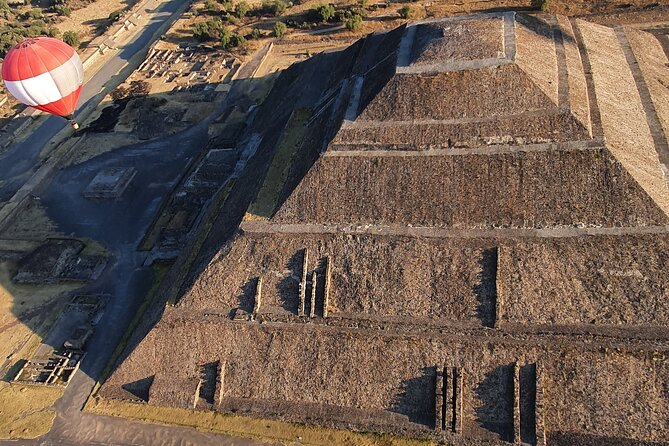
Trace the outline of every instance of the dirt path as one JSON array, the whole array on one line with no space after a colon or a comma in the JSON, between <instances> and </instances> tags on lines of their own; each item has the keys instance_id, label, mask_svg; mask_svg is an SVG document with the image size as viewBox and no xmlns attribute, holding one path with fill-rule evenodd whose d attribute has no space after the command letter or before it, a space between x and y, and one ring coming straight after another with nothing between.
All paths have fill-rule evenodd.
<instances>
[{"instance_id":1,"label":"dirt path","mask_svg":"<svg viewBox=\"0 0 669 446\"><path fill-rule=\"evenodd\" d=\"M57 26L61 33L68 31L73 31L77 33L83 43L90 41L104 29L110 22L108 18L110 13L114 11L129 8L134 1L116 0L97 0L78 10L72 12L70 17L66 17L64 21Z\"/></svg>"}]
</instances>

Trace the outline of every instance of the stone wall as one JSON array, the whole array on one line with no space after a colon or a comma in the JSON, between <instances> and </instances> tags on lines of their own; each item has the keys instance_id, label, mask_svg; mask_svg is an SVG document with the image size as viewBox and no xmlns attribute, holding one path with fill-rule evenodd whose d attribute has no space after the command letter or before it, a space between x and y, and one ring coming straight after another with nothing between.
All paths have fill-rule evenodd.
<instances>
[{"instance_id":1,"label":"stone wall","mask_svg":"<svg viewBox=\"0 0 669 446\"><path fill-rule=\"evenodd\" d=\"M325 156L318 161L274 217L277 222L300 223L362 223L393 224L406 223L418 226L443 226L466 228L499 226L508 227L541 227L583 225L592 226L628 226L664 224L668 219L631 178L627 172L602 149L584 150L551 150L540 152L511 152L486 155L438 156Z\"/></svg>"}]
</instances>

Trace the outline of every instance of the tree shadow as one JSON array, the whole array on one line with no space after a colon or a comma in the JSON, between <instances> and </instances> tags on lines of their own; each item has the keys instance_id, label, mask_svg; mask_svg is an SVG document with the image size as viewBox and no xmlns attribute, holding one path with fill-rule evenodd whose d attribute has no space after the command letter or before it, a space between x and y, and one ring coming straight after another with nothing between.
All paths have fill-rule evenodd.
<instances>
[{"instance_id":1,"label":"tree shadow","mask_svg":"<svg viewBox=\"0 0 669 446\"><path fill-rule=\"evenodd\" d=\"M388 411L398 413L406 416L411 422L421 424L433 428L435 419L434 413L435 403L435 391L436 367L423 367L418 376L409 379L404 382L402 390L396 397Z\"/></svg>"},{"instance_id":2,"label":"tree shadow","mask_svg":"<svg viewBox=\"0 0 669 446\"><path fill-rule=\"evenodd\" d=\"M108 18L101 18L99 19L94 19L88 20L82 23L84 25L93 27L94 31L93 31L95 35L99 35L103 33L113 22Z\"/></svg>"}]
</instances>

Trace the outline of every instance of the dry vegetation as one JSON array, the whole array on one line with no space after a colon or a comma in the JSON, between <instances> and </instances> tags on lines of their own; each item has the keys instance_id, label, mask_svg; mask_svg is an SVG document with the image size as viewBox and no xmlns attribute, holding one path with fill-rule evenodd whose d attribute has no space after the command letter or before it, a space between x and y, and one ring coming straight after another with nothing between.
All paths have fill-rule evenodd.
<instances>
[{"instance_id":1,"label":"dry vegetation","mask_svg":"<svg viewBox=\"0 0 669 446\"><path fill-rule=\"evenodd\" d=\"M168 407L158 407L96 397L90 400L85 409L94 413L187 427L192 427L199 430L287 444L298 443L303 445L320 446L340 445L357 446L434 446L435 442L404 439L388 435L365 434L324 428L314 426L239 416L226 415L214 412L206 412Z\"/></svg>"},{"instance_id":2,"label":"dry vegetation","mask_svg":"<svg viewBox=\"0 0 669 446\"><path fill-rule=\"evenodd\" d=\"M54 411L50 409L54 402L62 396L63 390L59 388L17 385L0 381L0 439L14 439L21 438L30 439L38 437L48 432L56 415Z\"/></svg>"}]
</instances>

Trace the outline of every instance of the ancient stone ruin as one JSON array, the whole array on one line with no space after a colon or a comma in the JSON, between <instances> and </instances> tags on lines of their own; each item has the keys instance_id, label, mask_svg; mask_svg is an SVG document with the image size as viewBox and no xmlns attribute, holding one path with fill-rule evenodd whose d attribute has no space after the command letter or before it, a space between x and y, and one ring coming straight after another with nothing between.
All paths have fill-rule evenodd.
<instances>
[{"instance_id":1,"label":"ancient stone ruin","mask_svg":"<svg viewBox=\"0 0 669 446\"><path fill-rule=\"evenodd\" d=\"M156 307L100 394L104 397L419 437L432 436L458 445L520 443L535 445L596 445L669 444L669 192L666 182L668 103L660 78L666 59L667 33L644 25L608 27L581 20L509 12L430 20L366 37L345 51L320 55L283 72L248 132L269 127L285 134L298 110L310 110L272 212L246 219L232 239L209 237L186 281L169 285L180 290L175 306ZM266 133L255 156L270 159L283 137ZM225 209L213 224L220 226L230 214Z\"/></svg>"}]
</instances>

